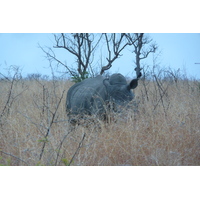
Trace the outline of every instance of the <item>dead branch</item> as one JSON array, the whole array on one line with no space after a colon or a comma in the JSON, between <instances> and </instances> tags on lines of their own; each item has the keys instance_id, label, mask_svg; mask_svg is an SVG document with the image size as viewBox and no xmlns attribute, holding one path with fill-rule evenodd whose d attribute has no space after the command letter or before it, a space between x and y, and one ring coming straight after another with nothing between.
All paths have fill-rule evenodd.
<instances>
[{"instance_id":1,"label":"dead branch","mask_svg":"<svg viewBox=\"0 0 200 200\"><path fill-rule=\"evenodd\" d=\"M132 45L126 39L126 35L125 33L121 33L119 39L117 39L117 37L116 33L113 33L109 35L106 33L102 34L105 36L106 43L108 54L107 60L107 64L106 65L102 67L100 74L102 75L104 72L112 67L112 63L118 58L122 55L119 54L124 50L127 45ZM112 52L111 50L112 48Z\"/></svg>"},{"instance_id":2,"label":"dead branch","mask_svg":"<svg viewBox=\"0 0 200 200\"><path fill-rule=\"evenodd\" d=\"M136 66L135 70L136 72L137 78L140 78L142 76L141 71L142 69L140 64L141 60L147 58L150 53L155 53L158 47L157 46L155 43L150 43L153 41L147 37L144 36L144 33L135 33L133 34L126 34L126 36L129 41L133 46L134 48L133 53L135 53L135 62ZM149 45L149 48L147 49L145 49L146 45Z\"/></svg>"},{"instance_id":3,"label":"dead branch","mask_svg":"<svg viewBox=\"0 0 200 200\"><path fill-rule=\"evenodd\" d=\"M19 80L18 77L20 76L19 73L19 69L18 67L14 69L15 71L15 72L12 78L11 79L11 80L7 77L1 73L0 74L1 75L7 80L10 82L10 88L8 92L7 99L7 100L2 110L0 116L0 120L4 114L7 114L8 115L10 111L12 105L16 98L21 95L21 94L27 90L27 88L26 88L19 93L15 95L14 94L14 87Z\"/></svg>"},{"instance_id":4,"label":"dead branch","mask_svg":"<svg viewBox=\"0 0 200 200\"><path fill-rule=\"evenodd\" d=\"M61 33L60 35L56 35L55 33L54 37L57 44L53 47L55 48L59 48L64 49L73 55L74 55L77 63L77 69L70 69L61 63L64 67L65 66L72 76L73 77L77 76L76 70L80 75L81 79L85 79L85 77L88 72L89 66L91 65L92 61L92 57L102 37L102 33L99 38L100 39L95 40L94 34L85 33L81 33L67 34ZM56 59L53 58L56 56L51 56L53 59L60 63L61 62Z\"/></svg>"},{"instance_id":5,"label":"dead branch","mask_svg":"<svg viewBox=\"0 0 200 200\"><path fill-rule=\"evenodd\" d=\"M48 51L47 51L42 47L39 45L39 48L45 53L47 57L50 62L53 60L57 62L59 64L60 64L65 67L72 77L73 76L76 74L73 69L72 69L66 64L65 64L58 59L55 54L51 48L48 48Z\"/></svg>"},{"instance_id":6,"label":"dead branch","mask_svg":"<svg viewBox=\"0 0 200 200\"><path fill-rule=\"evenodd\" d=\"M69 167L73 161L75 157L79 152L83 144L84 139L86 135L86 133L83 133L83 135L81 141L80 141L78 146L76 150L69 163Z\"/></svg>"},{"instance_id":7,"label":"dead branch","mask_svg":"<svg viewBox=\"0 0 200 200\"><path fill-rule=\"evenodd\" d=\"M63 138L61 142L60 143L59 147L57 151L56 161L55 162L55 167L57 164L60 153L61 148L65 140L69 134L71 132L68 132Z\"/></svg>"},{"instance_id":8,"label":"dead branch","mask_svg":"<svg viewBox=\"0 0 200 200\"><path fill-rule=\"evenodd\" d=\"M21 159L16 156L9 153L5 152L0 149L0 152L6 155L8 155L26 164L27 165L29 165L27 162Z\"/></svg>"},{"instance_id":9,"label":"dead branch","mask_svg":"<svg viewBox=\"0 0 200 200\"><path fill-rule=\"evenodd\" d=\"M47 139L50 133L51 128L54 122L55 117L57 113L59 107L62 99L63 99L64 94L65 90L63 91L58 103L57 104L55 111L52 113L52 117L48 128L47 129L46 136L45 134L44 141L42 149L39 160L41 160L43 154Z\"/></svg>"}]
</instances>

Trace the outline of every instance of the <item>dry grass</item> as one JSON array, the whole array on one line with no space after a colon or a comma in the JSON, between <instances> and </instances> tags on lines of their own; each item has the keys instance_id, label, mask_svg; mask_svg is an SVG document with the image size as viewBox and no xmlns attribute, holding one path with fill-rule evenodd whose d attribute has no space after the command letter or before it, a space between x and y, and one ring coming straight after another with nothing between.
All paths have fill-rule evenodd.
<instances>
[{"instance_id":1,"label":"dry grass","mask_svg":"<svg viewBox=\"0 0 200 200\"><path fill-rule=\"evenodd\" d=\"M65 111L65 103L67 91L72 84L68 81L40 81L17 80L13 81L0 81L0 90L1 94L0 103L0 165L97 165L200 165L200 83L196 81L181 80L177 82L161 81L156 83L156 81L144 82L140 81L139 86L135 89L136 99L138 103L138 112L134 114L133 109L129 109L123 117L115 115L117 122L112 122L108 124L98 120L86 126L82 125L71 128L68 123Z\"/></svg>"}]
</instances>

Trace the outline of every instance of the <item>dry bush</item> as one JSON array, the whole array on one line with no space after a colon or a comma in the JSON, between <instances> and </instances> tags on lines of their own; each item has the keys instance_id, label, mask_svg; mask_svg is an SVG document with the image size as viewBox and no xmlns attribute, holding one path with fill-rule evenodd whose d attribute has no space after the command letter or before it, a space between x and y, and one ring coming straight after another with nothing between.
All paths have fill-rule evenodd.
<instances>
[{"instance_id":1,"label":"dry bush","mask_svg":"<svg viewBox=\"0 0 200 200\"><path fill-rule=\"evenodd\" d=\"M137 112L134 106L121 114L115 114L115 120L108 123L99 120L94 115L93 120L89 120L81 125L77 125L73 127L69 125L65 110L66 92L72 84L70 81L25 80L22 79L13 81L0 81L0 90L1 94L0 105L0 164L5 165L105 165L200 165L200 100L200 83L195 80L180 80L176 81L158 80L141 80L135 91L137 105Z\"/></svg>"}]
</instances>

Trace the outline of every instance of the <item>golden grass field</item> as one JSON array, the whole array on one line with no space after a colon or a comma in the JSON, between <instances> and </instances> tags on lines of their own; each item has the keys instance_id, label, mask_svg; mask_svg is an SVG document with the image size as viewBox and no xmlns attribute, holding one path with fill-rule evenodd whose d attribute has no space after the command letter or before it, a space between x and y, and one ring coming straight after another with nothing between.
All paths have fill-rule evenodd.
<instances>
[{"instance_id":1,"label":"golden grass field","mask_svg":"<svg viewBox=\"0 0 200 200\"><path fill-rule=\"evenodd\" d=\"M69 81L60 81L29 80L0 80L0 87L0 165L20 166L27 165L34 166L38 165L47 166L51 165L98 166L124 166L128 165L139 166L165 165L169 166L174 165L200 165L200 82L196 80L160 81L147 81L140 80L138 87L134 90L135 94L135 100L138 104L138 112L133 112L134 108L129 109L123 116L115 114L115 121L111 120L108 124L93 117L97 121L91 120L87 120L87 125L83 124L78 126L70 127L67 118L65 107L66 95L69 88L73 83Z\"/></svg>"}]
</instances>

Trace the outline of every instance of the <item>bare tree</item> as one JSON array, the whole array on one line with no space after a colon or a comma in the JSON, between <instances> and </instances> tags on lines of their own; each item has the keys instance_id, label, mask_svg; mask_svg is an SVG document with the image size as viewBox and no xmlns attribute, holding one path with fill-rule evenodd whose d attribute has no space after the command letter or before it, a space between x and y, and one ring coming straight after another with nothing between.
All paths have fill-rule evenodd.
<instances>
[{"instance_id":1,"label":"bare tree","mask_svg":"<svg viewBox=\"0 0 200 200\"><path fill-rule=\"evenodd\" d=\"M126 37L126 34L124 33L117 34L115 33L109 34L105 33L102 35L104 35L106 43L108 54L107 60L107 64L101 68L101 70L100 74L102 75L104 72L112 67L112 63L119 57L121 56L120 53L124 50L126 46L131 45L133 41L129 42Z\"/></svg>"},{"instance_id":2,"label":"bare tree","mask_svg":"<svg viewBox=\"0 0 200 200\"><path fill-rule=\"evenodd\" d=\"M92 71L91 65L93 61L94 53L100 41L102 36L101 34L96 38L95 39L95 34L84 33L80 33L68 34L60 33L62 34L54 34L54 39L55 37L56 44L53 48L60 48L64 49L73 55L74 55L77 63L77 69L72 68L63 63L59 61L59 63L63 65L68 71L71 75L72 77L77 78L78 78L80 74L80 80L87 78L89 71L89 67ZM52 56L52 58L58 61L55 56Z\"/></svg>"},{"instance_id":3,"label":"bare tree","mask_svg":"<svg viewBox=\"0 0 200 200\"><path fill-rule=\"evenodd\" d=\"M95 58L99 57L95 53L100 43L104 45L103 49L107 54L106 59L107 63L102 66L101 67L99 74L103 74L107 70L111 68L114 61L121 56L124 49L128 46L133 46L133 53L135 53L135 62L136 66L135 70L136 72L137 78L141 78L141 70L140 61L148 57L149 53L156 51L157 47L155 44L151 44L151 40L147 37L145 37L143 33L108 33L99 34L87 33L78 33L66 34L63 33L59 34L54 34L55 43L54 48L64 49L70 54L74 56L76 61L76 67L71 67L57 58L55 52L51 48L47 51L40 47L46 54L50 61L54 60L60 65L64 66L67 70L67 71L76 82L78 82L95 74L93 72L93 67L92 65ZM145 49L148 44L149 48Z\"/></svg>"},{"instance_id":4,"label":"bare tree","mask_svg":"<svg viewBox=\"0 0 200 200\"><path fill-rule=\"evenodd\" d=\"M135 69L137 77L140 78L142 74L141 73L142 68L141 67L141 60L147 58L150 53L155 53L158 47L157 46L155 43L152 43L152 39L149 39L149 37L145 36L144 33L136 33L132 34L128 33L126 36L128 40L133 46L134 48L133 53L135 53L135 61L136 67ZM146 50L145 48L148 44L148 48Z\"/></svg>"}]
</instances>

